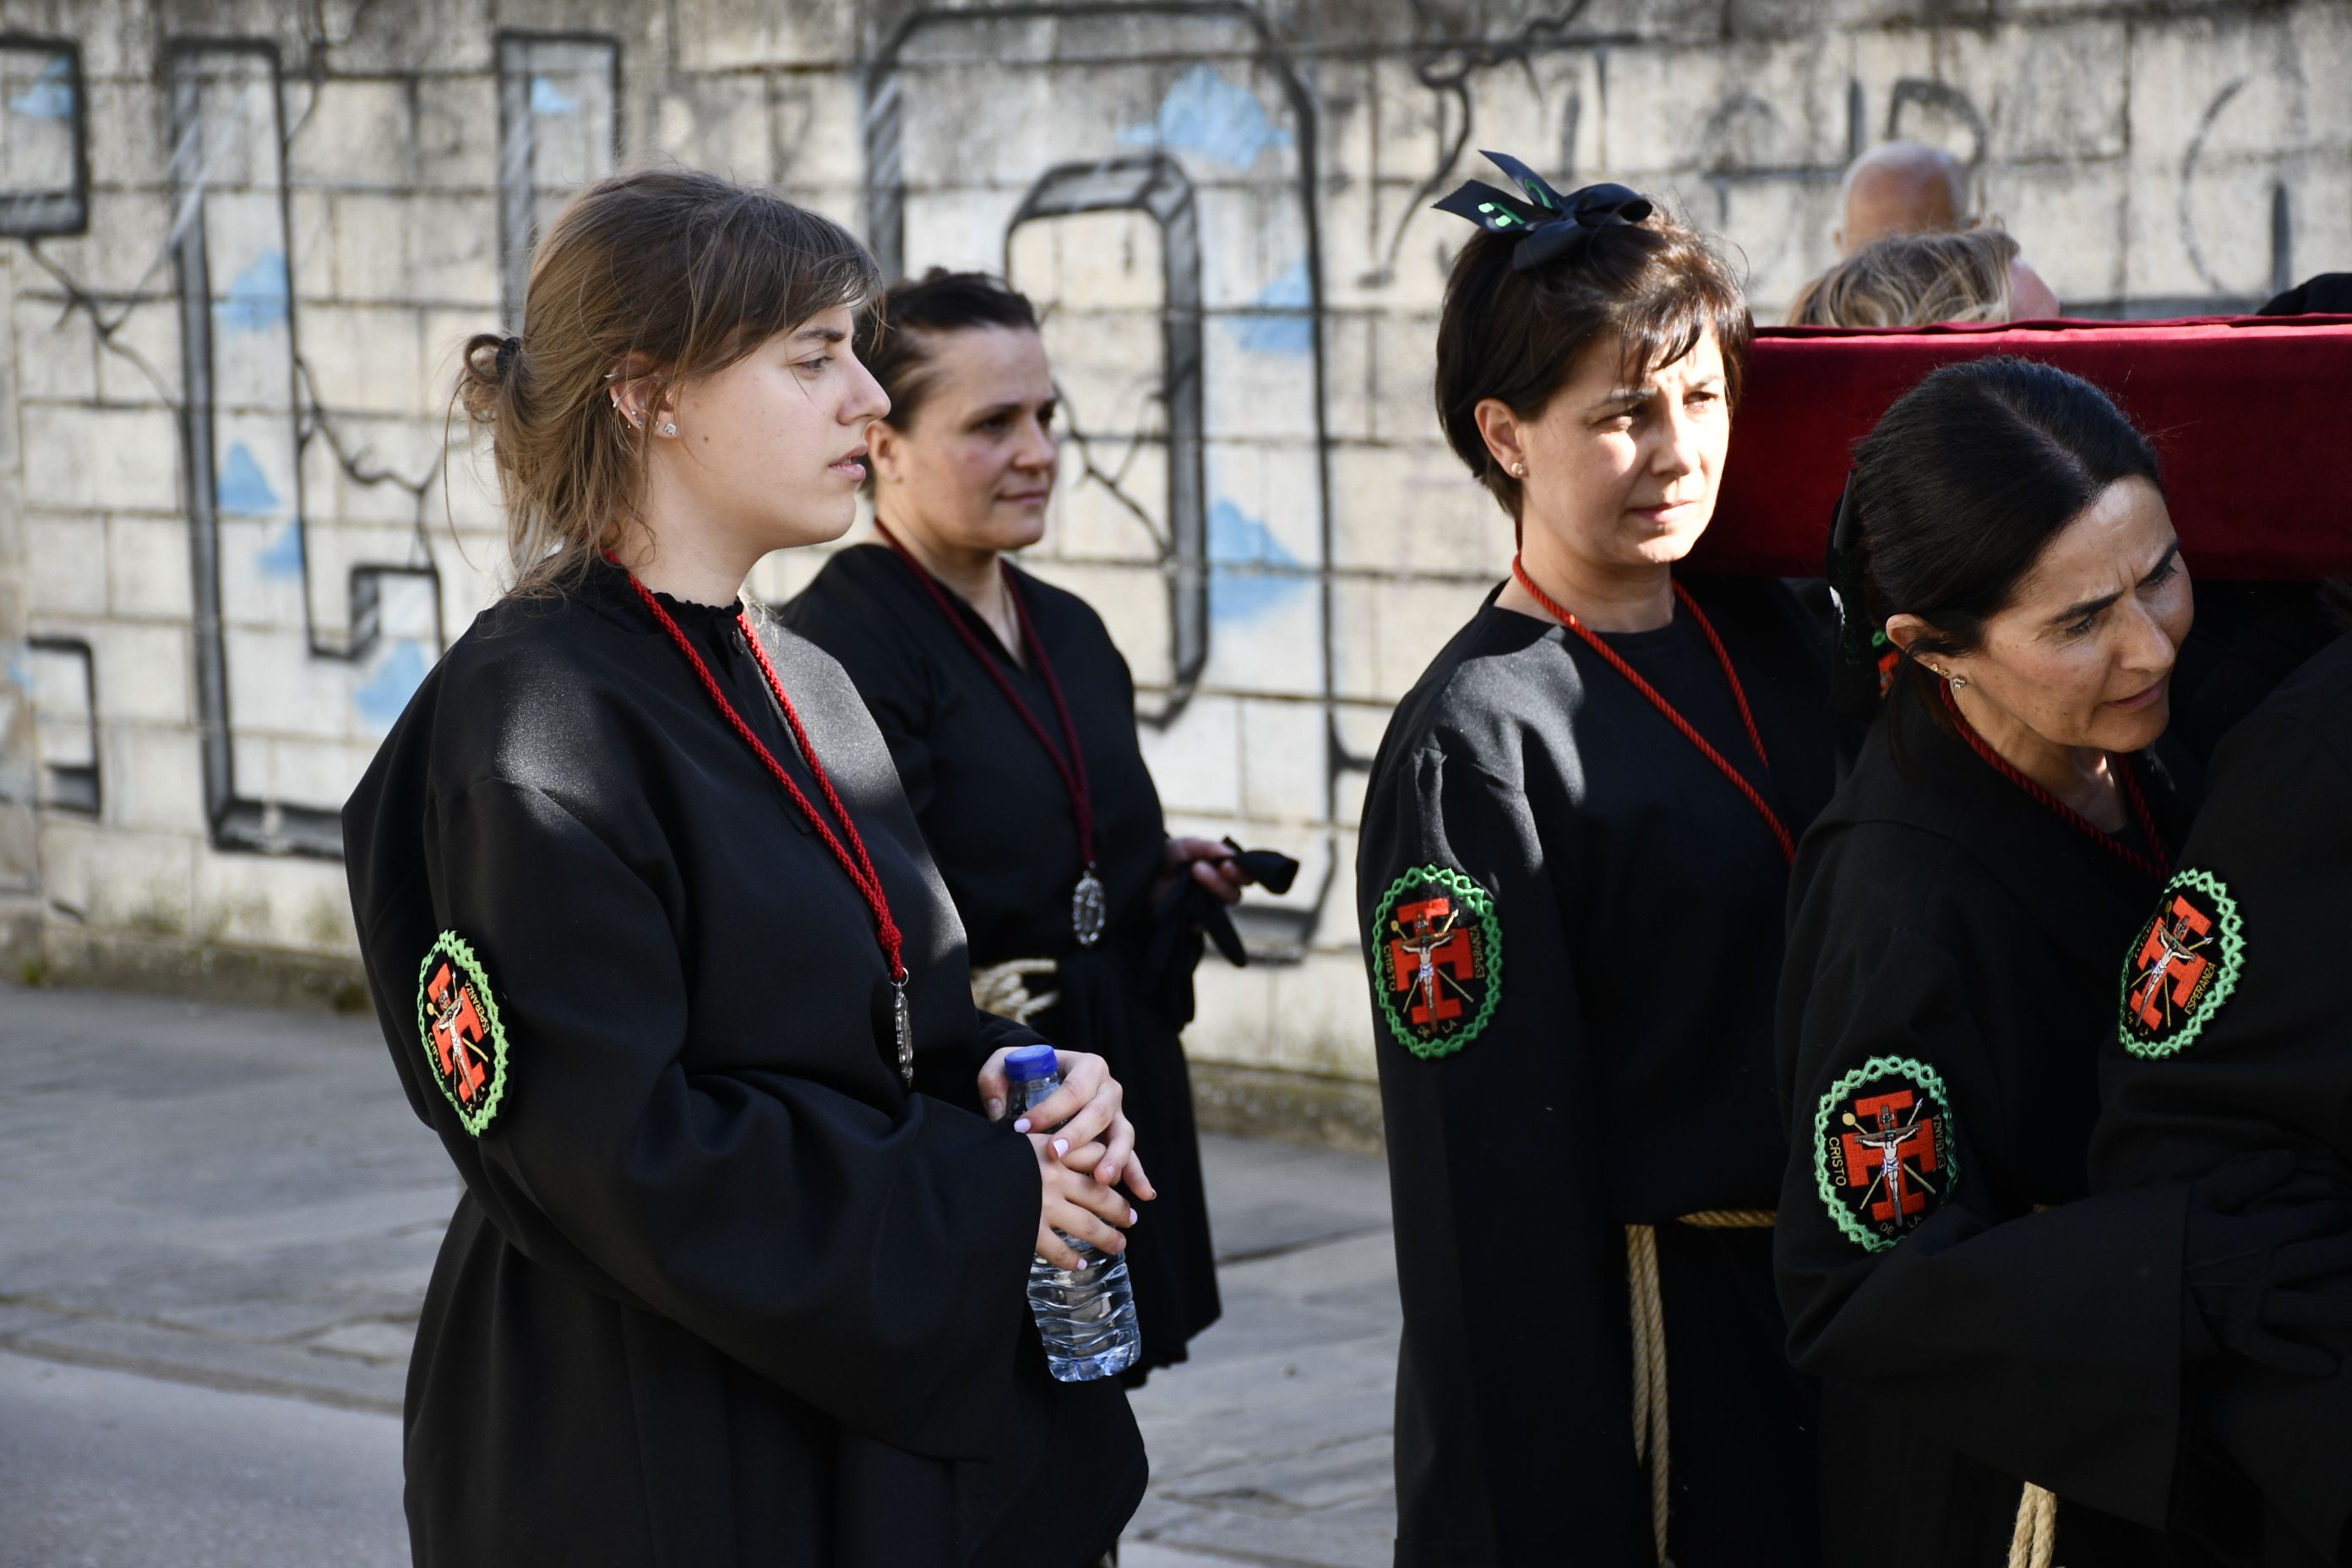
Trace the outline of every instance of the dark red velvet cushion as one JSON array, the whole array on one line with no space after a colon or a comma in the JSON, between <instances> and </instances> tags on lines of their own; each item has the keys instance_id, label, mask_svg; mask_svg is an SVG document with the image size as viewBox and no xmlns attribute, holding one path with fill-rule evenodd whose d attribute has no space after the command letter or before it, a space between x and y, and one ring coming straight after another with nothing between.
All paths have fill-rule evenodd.
<instances>
[{"instance_id":1,"label":"dark red velvet cushion","mask_svg":"<svg viewBox=\"0 0 2352 1568\"><path fill-rule=\"evenodd\" d=\"M2193 573L2215 578L2291 579L2352 574L2352 316L2290 318L2213 318L2166 322L2051 321L2021 325L1956 325L1884 331L1803 328L1759 329L1734 426L1718 510L1692 562L1705 570L1756 574L1821 575L1826 535L1855 442L1895 399L1932 368L1958 360L2001 353L2042 360L2104 387L2157 446L2173 517Z\"/></svg>"}]
</instances>

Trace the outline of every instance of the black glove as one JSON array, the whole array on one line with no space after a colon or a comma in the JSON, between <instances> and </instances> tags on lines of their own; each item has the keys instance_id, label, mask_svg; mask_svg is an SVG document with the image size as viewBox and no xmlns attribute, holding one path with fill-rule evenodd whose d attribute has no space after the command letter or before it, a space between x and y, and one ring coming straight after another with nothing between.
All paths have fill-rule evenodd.
<instances>
[{"instance_id":1,"label":"black glove","mask_svg":"<svg viewBox=\"0 0 2352 1568\"><path fill-rule=\"evenodd\" d=\"M2185 1360L2228 1353L2292 1374L2324 1378L2336 1371L2339 1356L2285 1331L2292 1330L2352 1330L2352 1203L2331 1196L2256 1209L2294 1174L2296 1161L2291 1152L2276 1151L2241 1157L2197 1180L2189 1189L2183 1260L2183 1341Z\"/></svg>"}]
</instances>

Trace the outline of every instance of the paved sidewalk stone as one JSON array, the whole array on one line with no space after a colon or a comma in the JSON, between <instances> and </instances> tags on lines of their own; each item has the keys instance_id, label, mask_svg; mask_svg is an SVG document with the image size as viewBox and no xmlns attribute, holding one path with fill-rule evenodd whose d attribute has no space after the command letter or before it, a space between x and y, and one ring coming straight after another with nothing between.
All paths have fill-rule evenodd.
<instances>
[{"instance_id":1,"label":"paved sidewalk stone","mask_svg":"<svg viewBox=\"0 0 2352 1568\"><path fill-rule=\"evenodd\" d=\"M0 1426L21 1423L67 1390L128 1410L151 1458L215 1409L221 1420L249 1423L291 1399L377 1421L396 1414L419 1301L458 1188L437 1143L408 1110L373 1021L100 993L0 986ZM1153 1487L1129 1530L1125 1568L1243 1563L1372 1568L1388 1562L1394 1515L1389 1445L1398 1322L1384 1169L1377 1160L1290 1145L1210 1137L1203 1149L1226 1311L1183 1365L1157 1373L1133 1401L1153 1459ZM70 1472L79 1452L108 1463L99 1444L62 1449L0 1494L0 1512L44 1529L44 1562L139 1562L114 1550L145 1530L131 1501L96 1513L82 1503L107 1478ZM397 1455L396 1426L376 1448L344 1440L316 1474L247 1488L219 1504L259 1512L219 1528L244 1568L312 1568L293 1498L313 1498L323 1520L352 1510L352 1454ZM304 1445L260 1442L257 1464L302 1466ZM387 1537L351 1561L400 1560L395 1510ZM23 1370L43 1363L82 1369L33 1381ZM383 1478L396 1510L397 1473Z\"/></svg>"}]
</instances>

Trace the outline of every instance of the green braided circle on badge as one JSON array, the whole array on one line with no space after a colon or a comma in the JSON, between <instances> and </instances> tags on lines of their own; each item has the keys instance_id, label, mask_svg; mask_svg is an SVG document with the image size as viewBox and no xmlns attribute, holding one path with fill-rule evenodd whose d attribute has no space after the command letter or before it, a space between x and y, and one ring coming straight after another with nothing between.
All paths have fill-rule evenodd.
<instances>
[{"instance_id":1,"label":"green braided circle on badge","mask_svg":"<svg viewBox=\"0 0 2352 1568\"><path fill-rule=\"evenodd\" d=\"M1885 1251L1897 1245L1899 1237L1884 1236L1864 1226L1841 1196L1829 1170L1828 1152L1832 1113L1864 1086L1880 1079L1900 1079L1932 1097L1943 1119L1952 1118L1951 1100L1939 1073L1923 1062L1908 1058L1874 1057L1838 1079L1820 1100L1814 1121L1814 1162L1818 1194L1832 1220L1847 1238L1870 1252ZM1947 1135L1937 1143L1945 1194L1949 1194L1960 1173L1955 1138Z\"/></svg>"},{"instance_id":2,"label":"green braided circle on badge","mask_svg":"<svg viewBox=\"0 0 2352 1568\"><path fill-rule=\"evenodd\" d=\"M2205 870L2183 869L2166 883L2156 914L2141 928L2129 952L2122 978L2118 1040L2127 1052L2145 1060L2166 1060L2190 1047L2234 992L2244 958L2243 920L2223 880ZM2185 956L2200 960L2182 1011L2175 1017L2174 1005L2182 1004L2177 990L2167 995L2166 971L2151 965L2168 965ZM2210 929L2200 935L2186 926L2179 906L2199 894L2212 905L2210 911L2194 910L2194 918L2209 920ZM2168 913L2177 917L2170 928L2164 923Z\"/></svg>"},{"instance_id":3,"label":"green braided circle on badge","mask_svg":"<svg viewBox=\"0 0 2352 1568\"><path fill-rule=\"evenodd\" d=\"M1377 907L1370 933L1370 958L1378 1004L1392 1037L1420 1058L1436 1059L1461 1050L1489 1025L1501 999L1502 940L1491 894L1465 873L1427 864L1406 871L1390 885ZM1485 988L1470 1018L1433 1038L1409 1016L1412 1009L1399 1010L1391 977L1387 930L1391 913L1407 889L1433 886L1457 899L1474 916L1480 950L1475 954Z\"/></svg>"},{"instance_id":4,"label":"green braided circle on badge","mask_svg":"<svg viewBox=\"0 0 2352 1568\"><path fill-rule=\"evenodd\" d=\"M428 1068L468 1134L479 1138L500 1110L507 1084L508 1037L484 967L472 947L453 931L444 931L429 949L420 967L417 1012L419 1032Z\"/></svg>"}]
</instances>

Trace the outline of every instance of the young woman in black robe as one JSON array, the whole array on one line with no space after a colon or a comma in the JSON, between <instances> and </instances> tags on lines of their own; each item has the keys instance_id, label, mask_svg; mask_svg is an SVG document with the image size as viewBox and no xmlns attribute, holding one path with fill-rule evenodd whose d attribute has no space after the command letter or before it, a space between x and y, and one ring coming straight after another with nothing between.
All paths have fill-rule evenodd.
<instances>
[{"instance_id":1,"label":"young woman in black robe","mask_svg":"<svg viewBox=\"0 0 2352 1568\"><path fill-rule=\"evenodd\" d=\"M1126 1090L1125 1108L1151 1159L1158 1196L1128 1251L1143 1351L1129 1380L1186 1358L1186 1342L1217 1318L1219 1306L1188 1073L1178 1031L1192 1016L1192 970L1202 948L1181 908L1159 913L1176 878L1231 904L1246 879L1225 844L1170 836L1139 745L1130 671L1098 615L1082 599L1017 569L1011 556L1042 538L1056 472L1056 393L1031 302L982 274L940 272L890 287L866 338L864 356L893 401L891 416L870 430L877 542L842 550L781 613L785 624L840 660L873 714L969 936L976 992L987 1005L1028 1020L1060 1045L1101 1055ZM1186 928L1154 943L1170 921Z\"/></svg>"},{"instance_id":2,"label":"young woman in black robe","mask_svg":"<svg viewBox=\"0 0 2352 1568\"><path fill-rule=\"evenodd\" d=\"M2245 1156L2283 1150L2297 1169L2294 1190L2352 1194L2352 1050L2347 1044L2343 929L2352 900L2352 636L2343 636L2315 656L2229 734L2214 756L2205 799L2169 879L2144 908L2122 952L2123 981L2103 998L2115 1017L2104 1046L2105 1108L2091 1151L2094 1190L2126 1190L2197 1177ZM2352 1541L2352 1333L2322 1335L2319 1361L2301 1368L2239 1360L2207 1371L2199 1388L2202 1434L2258 1488L2266 1563L2347 1562ZM2304 1258L2345 1257L2352 1237L2343 1232L2302 1245Z\"/></svg>"},{"instance_id":3,"label":"young woman in black robe","mask_svg":"<svg viewBox=\"0 0 2352 1568\"><path fill-rule=\"evenodd\" d=\"M1815 1566L1809 1396L1784 1363L1768 1229L1783 1153L1770 1078L1771 1009L1792 840L1832 792L1838 731L1821 698L1827 639L1779 582L1680 580L1672 570L1710 521L1751 324L1737 283L1697 236L1621 186L1557 196L1519 165L1497 159L1523 185L1522 196L1473 185L1442 205L1483 219L1450 279L1437 345L1437 405L1452 447L1516 521L1522 546L1513 574L1455 635L1398 707L1372 765L1361 826L1357 889L1374 1008L1404 1318L1397 1408L1398 1568L1514 1568L1550 1563Z\"/></svg>"},{"instance_id":4,"label":"young woman in black robe","mask_svg":"<svg viewBox=\"0 0 2352 1568\"><path fill-rule=\"evenodd\" d=\"M700 174L655 170L592 186L552 225L535 258L526 335L469 343L459 395L494 439L519 588L482 615L424 682L343 813L354 910L373 994L404 1085L465 1179L420 1321L406 1398L406 1506L418 1564L1091 1565L1114 1542L1145 1482L1140 1442L1118 1386L1052 1380L1024 1298L1032 1250L1076 1265L1056 1229L1117 1251L1133 1210L1096 1176L1111 1169L1150 1194L1100 1059L1066 1053L1066 1087L1027 1139L982 1112L1005 1094L1001 1053L1036 1035L972 1006L959 923L863 703L830 658L739 607L743 575L767 550L834 538L852 521L867 423L887 405L849 349L853 310L877 279L847 233L781 200Z\"/></svg>"},{"instance_id":5,"label":"young woman in black robe","mask_svg":"<svg viewBox=\"0 0 2352 1568\"><path fill-rule=\"evenodd\" d=\"M1833 576L1848 616L1843 677L1874 700L1886 667L1893 690L1848 779L1802 844L1793 880L1778 1043L1792 1142L1775 1243L1795 1363L1822 1379L1821 1469L1825 1561L1832 1568L2011 1563L2088 1568L2231 1560L2243 1545L2182 1506L2185 1361L2274 1352L2273 1315L2305 1300L2287 1243L2315 1223L2302 1212L2239 1213L2279 1180L2275 1164L2229 1166L2201 1180L2084 1199L2100 1037L2113 1029L2115 958L2166 880L2184 814L2145 752L2166 725L2168 679L2191 616L2190 593L2149 446L2099 390L2059 370L2018 360L1989 358L1936 371L1895 405L1860 448L1833 541Z\"/></svg>"}]
</instances>

